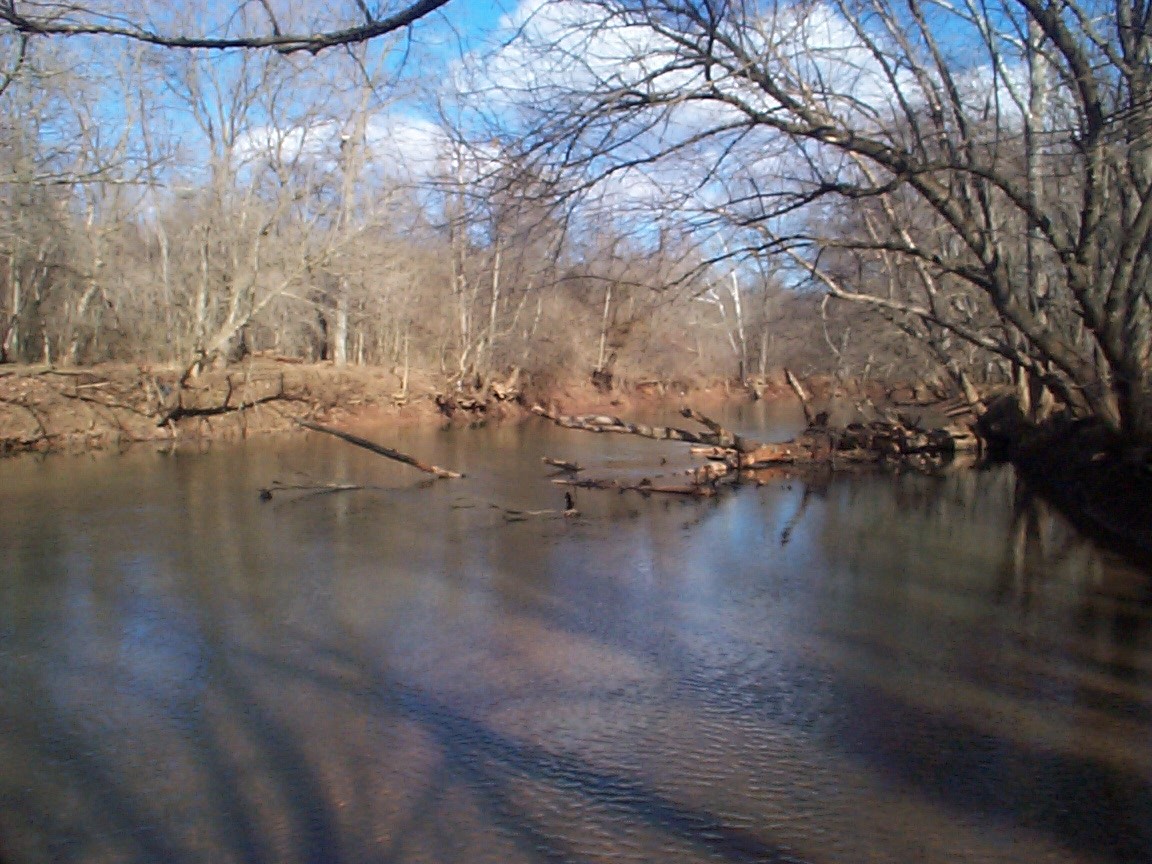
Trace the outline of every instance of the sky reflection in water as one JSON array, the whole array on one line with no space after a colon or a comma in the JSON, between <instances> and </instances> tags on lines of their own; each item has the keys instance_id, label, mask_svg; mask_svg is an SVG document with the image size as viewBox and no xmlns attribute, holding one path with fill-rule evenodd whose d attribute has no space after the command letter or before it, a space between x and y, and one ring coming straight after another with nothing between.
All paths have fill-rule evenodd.
<instances>
[{"instance_id":1,"label":"sky reflection in water","mask_svg":"<svg viewBox=\"0 0 1152 864\"><path fill-rule=\"evenodd\" d=\"M675 446L533 426L472 431L396 433L389 443L470 473L468 479L418 488L419 476L340 442L310 437L186 454L0 462L5 511L0 530L0 860L8 864L39 861L724 862L1131 862L1152 860L1152 676L1147 575L1093 549L1040 502L1021 499L1007 470L928 477L861 476L820 483L775 480L705 503L580 491L581 519L507 523L491 503L528 509L560 506L561 492L542 478L541 454L640 472ZM319 480L363 480L385 489L259 502L255 489L297 471Z\"/></svg>"}]
</instances>

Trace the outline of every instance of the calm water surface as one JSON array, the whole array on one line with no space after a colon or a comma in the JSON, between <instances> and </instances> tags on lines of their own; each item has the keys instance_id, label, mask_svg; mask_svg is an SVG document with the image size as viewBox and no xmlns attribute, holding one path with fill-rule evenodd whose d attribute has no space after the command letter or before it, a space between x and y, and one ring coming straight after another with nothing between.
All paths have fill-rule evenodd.
<instances>
[{"instance_id":1,"label":"calm water surface","mask_svg":"<svg viewBox=\"0 0 1152 864\"><path fill-rule=\"evenodd\" d=\"M825 483L773 480L706 503L580 491L581 519L508 522L492 504L525 509L563 506L561 490L546 481L540 455L577 459L599 470L639 474L664 455L680 465L681 447L534 425L469 431L377 433L378 439L470 474L466 480L421 484L422 475L320 435L186 453L3 461L0 477L0 861L29 862L878 862L1152 862L1152 648L1149 576L1095 550L1039 503L1022 498L1009 471L839 478ZM375 484L374 490L259 500L255 490L271 482L352 481ZM772 416L749 413L741 428L781 433Z\"/></svg>"}]
</instances>

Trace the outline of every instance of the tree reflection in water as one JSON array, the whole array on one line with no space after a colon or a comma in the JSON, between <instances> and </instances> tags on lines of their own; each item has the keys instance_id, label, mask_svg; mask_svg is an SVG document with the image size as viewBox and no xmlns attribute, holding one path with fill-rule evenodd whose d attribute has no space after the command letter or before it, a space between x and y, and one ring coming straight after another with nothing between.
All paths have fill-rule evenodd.
<instances>
[{"instance_id":1,"label":"tree reflection in water","mask_svg":"<svg viewBox=\"0 0 1152 864\"><path fill-rule=\"evenodd\" d=\"M0 855L9 864L31 861L585 861L604 860L719 861L1122 862L1152 860L1152 666L1146 574L1092 548L1040 500L1018 494L1009 471L931 477L866 475L810 486L775 482L706 504L584 495L582 521L508 524L485 508L459 508L461 494L530 508L553 505L535 473L540 453L564 452L587 463L631 458L626 443L496 431L429 439L421 452L475 474L471 458L493 467L466 487L417 489L356 455L309 443L286 458L282 444L194 458L78 462L68 478L25 465L0 465L14 516L0 526L10 565L0 585ZM262 505L253 493L288 462L316 476L364 478L393 490Z\"/></svg>"}]
</instances>

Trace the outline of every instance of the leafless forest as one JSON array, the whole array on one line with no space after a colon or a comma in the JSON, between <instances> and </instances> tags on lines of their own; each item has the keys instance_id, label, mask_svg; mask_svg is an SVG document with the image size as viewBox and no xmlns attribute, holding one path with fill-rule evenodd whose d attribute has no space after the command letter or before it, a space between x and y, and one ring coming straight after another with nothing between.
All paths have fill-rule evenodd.
<instances>
[{"instance_id":1,"label":"leafless forest","mask_svg":"<svg viewBox=\"0 0 1152 864\"><path fill-rule=\"evenodd\" d=\"M1141 439L1152 432L1152 62L1147 0L969 2L604 0L528 3L490 13L483 37L471 35L477 7L428 0L406 7L337 0L61 3L0 1L0 362L73 364L120 361L199 368L256 354L424 371L449 382L525 369L543 375L692 381L753 378L775 369L970 383L1016 381L1036 412L1062 406Z\"/></svg>"}]
</instances>

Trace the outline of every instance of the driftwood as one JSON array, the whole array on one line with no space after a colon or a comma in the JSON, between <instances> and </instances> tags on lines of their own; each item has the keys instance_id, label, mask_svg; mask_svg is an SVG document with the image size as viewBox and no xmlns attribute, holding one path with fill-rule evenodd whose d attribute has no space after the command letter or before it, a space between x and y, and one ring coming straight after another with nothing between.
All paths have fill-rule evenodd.
<instances>
[{"instance_id":1,"label":"driftwood","mask_svg":"<svg viewBox=\"0 0 1152 864\"><path fill-rule=\"evenodd\" d=\"M297 420L297 424L310 430L328 434L387 458L409 465L419 470L442 479L455 479L463 477L463 474L452 471L420 461L409 455L381 445L356 435L309 421Z\"/></svg>"},{"instance_id":2,"label":"driftwood","mask_svg":"<svg viewBox=\"0 0 1152 864\"><path fill-rule=\"evenodd\" d=\"M792 466L850 466L886 461L903 462L919 468L939 464L958 453L978 450L981 441L971 429L958 425L935 429L923 429L919 419L893 414L868 424L854 423L842 428L827 427L825 414L813 414L806 394L795 377L787 375L803 405L810 425L793 440L777 443L763 442L735 434L715 420L689 407L682 408L680 415L704 427L703 431L638 423L607 414L566 415L549 406L533 405L530 411L562 427L598 433L626 434L662 441L690 443L694 455L705 457L709 462L692 469L634 480L622 478L576 478L584 467L575 462L544 456L542 462L566 474L551 481L566 487L638 492L643 495L667 494L701 498L717 496L719 484L757 479L751 472L779 467L790 472ZM299 426L336 437L439 478L458 478L464 475L420 461L414 457L346 432L309 421L297 420ZM566 495L565 509L519 510L495 505L509 522L535 518L565 518L579 515L570 494ZM333 484L326 488L336 492L357 487ZM791 532L787 527L781 541L786 543ZM270 498L271 490L262 490L262 495Z\"/></svg>"},{"instance_id":3,"label":"driftwood","mask_svg":"<svg viewBox=\"0 0 1152 864\"><path fill-rule=\"evenodd\" d=\"M500 511L505 521L511 522L526 521L530 519L549 519L576 518L582 515L577 507L575 498L570 491L564 491L564 508L536 509L531 510L509 507L500 503L467 497L458 499L451 505L452 509L470 509L482 507Z\"/></svg>"},{"instance_id":4,"label":"driftwood","mask_svg":"<svg viewBox=\"0 0 1152 864\"><path fill-rule=\"evenodd\" d=\"M268 486L258 490L260 499L266 501L271 500L276 492L303 492L317 494L324 494L348 491L358 491L373 488L360 484L354 484L330 482L302 483L290 484L275 480Z\"/></svg>"},{"instance_id":5,"label":"driftwood","mask_svg":"<svg viewBox=\"0 0 1152 864\"><path fill-rule=\"evenodd\" d=\"M499 401L519 401L522 397L522 392L520 387L521 371L519 367L514 367L507 379L503 383L495 382L489 383L489 390L493 398Z\"/></svg>"},{"instance_id":6,"label":"driftwood","mask_svg":"<svg viewBox=\"0 0 1152 864\"><path fill-rule=\"evenodd\" d=\"M518 403L522 401L521 379L522 375L520 368L516 366L503 382L493 381L486 382L479 373L467 381L460 381L452 392L435 394L434 400L437 407L446 417L453 418L457 412L464 412L471 416L473 420L504 403Z\"/></svg>"},{"instance_id":7,"label":"driftwood","mask_svg":"<svg viewBox=\"0 0 1152 864\"><path fill-rule=\"evenodd\" d=\"M691 455L712 460L723 460L729 458L730 452L727 448L716 446L695 445L690 448Z\"/></svg>"},{"instance_id":8,"label":"driftwood","mask_svg":"<svg viewBox=\"0 0 1152 864\"><path fill-rule=\"evenodd\" d=\"M531 410L561 426L589 431L628 434L659 440L683 441L693 444L692 453L711 460L707 466L688 472L689 484L660 488L648 480L633 484L617 480L560 481L594 488L708 494L722 478L737 478L739 472L788 465L847 465L897 460L919 467L935 460L949 459L957 453L977 451L981 444L977 435L968 427L954 426L928 430L920 428L919 421L898 415L868 424L857 423L835 429L814 421L823 417L812 413L807 394L793 376L788 375L811 423L797 438L781 443L766 443L734 434L714 420L690 408L681 409L681 415L707 428L704 432L632 423L611 415L565 415L538 405Z\"/></svg>"},{"instance_id":9,"label":"driftwood","mask_svg":"<svg viewBox=\"0 0 1152 864\"><path fill-rule=\"evenodd\" d=\"M732 475L735 467L728 462L720 461L711 461L703 466L683 472L683 476L688 476L695 484L713 484Z\"/></svg>"},{"instance_id":10,"label":"driftwood","mask_svg":"<svg viewBox=\"0 0 1152 864\"><path fill-rule=\"evenodd\" d=\"M535 518L553 519L558 518L575 518L581 515L578 509L573 506L562 510L554 509L530 510L521 510L503 507L499 505L493 504L491 506L502 511L506 522L526 521Z\"/></svg>"},{"instance_id":11,"label":"driftwood","mask_svg":"<svg viewBox=\"0 0 1152 864\"><path fill-rule=\"evenodd\" d=\"M474 397L437 394L434 399L436 406L445 416L450 417L457 411L481 413L487 410L488 404L485 400Z\"/></svg>"},{"instance_id":12,"label":"driftwood","mask_svg":"<svg viewBox=\"0 0 1152 864\"><path fill-rule=\"evenodd\" d=\"M673 484L655 483L646 477L635 483L609 478L596 479L592 478L557 478L550 481L556 484L591 489L625 491L633 491L645 494L668 494L695 497L713 497L718 493L713 485L693 483Z\"/></svg>"},{"instance_id":13,"label":"driftwood","mask_svg":"<svg viewBox=\"0 0 1152 864\"><path fill-rule=\"evenodd\" d=\"M691 419L707 428L715 440L714 446L724 449L732 449L738 452L746 452L748 448L758 446L757 442L749 442L730 432L710 418L690 408L686 407L681 409L680 414L687 419Z\"/></svg>"},{"instance_id":14,"label":"driftwood","mask_svg":"<svg viewBox=\"0 0 1152 864\"><path fill-rule=\"evenodd\" d=\"M978 437L969 429L957 426L926 430L911 428L899 422L879 421L867 424L854 423L842 428L811 427L791 441L775 444L761 444L738 454L738 468L751 469L780 464L801 464L847 462L911 461L911 457L940 459L949 458L958 453L977 451L980 445Z\"/></svg>"},{"instance_id":15,"label":"driftwood","mask_svg":"<svg viewBox=\"0 0 1152 864\"><path fill-rule=\"evenodd\" d=\"M812 411L809 396L799 381L788 368L784 370L786 381L797 397L801 404L806 424L810 427L815 425L815 417Z\"/></svg>"},{"instance_id":16,"label":"driftwood","mask_svg":"<svg viewBox=\"0 0 1152 864\"><path fill-rule=\"evenodd\" d=\"M714 446L727 446L722 441L722 436L712 432L699 433L673 427L653 426L625 421L615 416L594 414L578 415L564 415L537 404L530 408L532 412L547 419L562 427L600 433L630 434L655 440L667 440ZM725 432L723 437L731 438L730 434Z\"/></svg>"},{"instance_id":17,"label":"driftwood","mask_svg":"<svg viewBox=\"0 0 1152 864\"><path fill-rule=\"evenodd\" d=\"M554 510L556 509L542 510L521 511L509 509L504 511L504 519L508 522L513 522L526 521L530 519L537 518L553 519L558 518L575 518L579 516L579 511L575 510Z\"/></svg>"},{"instance_id":18,"label":"driftwood","mask_svg":"<svg viewBox=\"0 0 1152 864\"><path fill-rule=\"evenodd\" d=\"M585 469L580 464L572 461L562 460L545 456L541 458L543 463L567 473L579 473Z\"/></svg>"}]
</instances>

